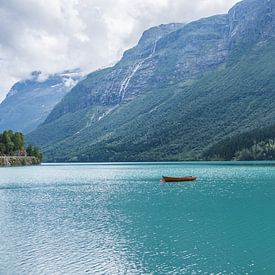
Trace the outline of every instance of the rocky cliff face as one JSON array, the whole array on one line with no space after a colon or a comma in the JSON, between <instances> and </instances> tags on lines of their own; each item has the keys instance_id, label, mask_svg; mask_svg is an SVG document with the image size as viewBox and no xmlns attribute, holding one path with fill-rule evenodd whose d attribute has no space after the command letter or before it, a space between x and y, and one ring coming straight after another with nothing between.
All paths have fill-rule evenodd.
<instances>
[{"instance_id":1,"label":"rocky cliff face","mask_svg":"<svg viewBox=\"0 0 275 275\"><path fill-rule=\"evenodd\" d=\"M70 90L77 82L80 79L81 75L79 71L69 71L58 74L44 76L39 72L33 72L29 79L20 81L13 86L4 101L0 105L0 132L8 129L27 133L33 130L44 121L53 108Z\"/></svg>"},{"instance_id":2,"label":"rocky cliff face","mask_svg":"<svg viewBox=\"0 0 275 275\"><path fill-rule=\"evenodd\" d=\"M50 122L69 112L74 112L87 107L95 105L114 106L128 100L149 89L160 88L165 87L194 78L206 70L209 70L216 67L223 62L228 54L228 49L226 41L226 36L228 32L227 16L214 16L214 17L201 20L187 25L175 24L163 25L149 30L144 33L136 47L130 50L126 51L121 61L111 68L109 68L90 74L85 81L80 82L56 107L48 117L46 122Z\"/></svg>"},{"instance_id":3,"label":"rocky cliff face","mask_svg":"<svg viewBox=\"0 0 275 275\"><path fill-rule=\"evenodd\" d=\"M256 41L263 40L275 35L275 16L274 12L275 6L275 0L246 0L241 2L236 5L229 11L228 16L228 26L229 30L228 39L228 44L232 47L239 43L252 43Z\"/></svg>"},{"instance_id":4,"label":"rocky cliff face","mask_svg":"<svg viewBox=\"0 0 275 275\"><path fill-rule=\"evenodd\" d=\"M136 47L125 52L122 60L113 67L97 71L90 74L85 80L80 82L67 97L63 99L61 103L50 114L46 122L52 121L60 117L68 112L74 112L87 107L98 104L101 105L114 106L124 100L140 92L145 86L147 87L149 83L148 81L153 74L156 63L155 57L158 45L157 44L160 38L182 27L184 24L169 24L152 28L144 33Z\"/></svg>"},{"instance_id":5,"label":"rocky cliff face","mask_svg":"<svg viewBox=\"0 0 275 275\"><path fill-rule=\"evenodd\" d=\"M67 160L145 160L184 159L196 155L208 145L228 135L250 129L260 124L267 124L274 120L273 91L275 89L273 68L275 61L273 52L275 48L274 37L275 0L245 0L233 7L228 14L206 18L187 24L169 24L150 29L144 33L137 46L125 52L123 58L115 66L92 73L72 89L52 111L43 125L29 136L30 142L42 145L48 159Z\"/></svg>"}]
</instances>

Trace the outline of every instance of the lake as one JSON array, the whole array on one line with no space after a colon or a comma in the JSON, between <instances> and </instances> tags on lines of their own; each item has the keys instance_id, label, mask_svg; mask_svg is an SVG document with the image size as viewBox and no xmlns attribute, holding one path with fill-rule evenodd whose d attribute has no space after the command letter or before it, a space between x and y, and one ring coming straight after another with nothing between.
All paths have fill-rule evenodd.
<instances>
[{"instance_id":1,"label":"lake","mask_svg":"<svg viewBox=\"0 0 275 275\"><path fill-rule=\"evenodd\" d=\"M170 274L275 274L275 167L275 163L233 163L195 163L154 163L80 164L46 164L35 167L0 168L0 274L20 275L25 274ZM170 184L160 183L161 175L181 176L194 175L199 177L196 182Z\"/></svg>"}]
</instances>

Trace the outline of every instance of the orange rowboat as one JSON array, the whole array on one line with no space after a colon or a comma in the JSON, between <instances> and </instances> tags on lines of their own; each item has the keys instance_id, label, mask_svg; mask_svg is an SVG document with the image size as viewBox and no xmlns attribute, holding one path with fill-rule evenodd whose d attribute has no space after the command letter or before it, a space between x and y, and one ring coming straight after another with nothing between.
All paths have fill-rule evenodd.
<instances>
[{"instance_id":1,"label":"orange rowboat","mask_svg":"<svg viewBox=\"0 0 275 275\"><path fill-rule=\"evenodd\" d=\"M198 178L193 176L183 177L173 177L163 176L163 178L165 181L166 182L179 182L190 181L194 181Z\"/></svg>"}]
</instances>

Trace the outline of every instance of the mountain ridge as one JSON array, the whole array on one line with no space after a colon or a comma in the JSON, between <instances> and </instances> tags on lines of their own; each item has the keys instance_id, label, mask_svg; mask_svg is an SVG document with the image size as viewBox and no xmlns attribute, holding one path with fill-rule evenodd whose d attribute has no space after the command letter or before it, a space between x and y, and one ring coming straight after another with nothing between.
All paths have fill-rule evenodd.
<instances>
[{"instance_id":1,"label":"mountain ridge","mask_svg":"<svg viewBox=\"0 0 275 275\"><path fill-rule=\"evenodd\" d=\"M170 44L175 40L179 40L178 37L184 37L183 43L188 43L194 39L193 29L196 28L200 31L195 39L207 39L208 41L213 37L220 35L226 35L231 38L228 42L225 38L224 45L218 45L213 50L216 56L217 62L213 64L208 64L209 60L205 60L207 66L211 65L215 66L223 62L233 44L237 44L239 40L248 44L251 40L257 39L261 36L269 35L270 31L274 32L274 17L266 17L262 10L273 10L274 2L267 0L260 1L258 0L246 0L237 4L224 15L217 15L195 21L188 24L176 24L160 25L159 27L154 27L144 32L136 47L126 51L122 59L113 67L89 75L104 73L117 67L119 70L113 70L110 76L121 74L125 78L120 79L118 87L113 86L109 87L101 87L100 91L107 90L111 88L121 95L125 89L121 85L126 82L126 88L132 89L131 94L137 94L137 87L139 83L143 83L141 79L135 82L132 74L124 74L122 68L125 63L129 63L134 57L142 60L137 60L137 64L133 64L132 73L136 73L138 69L142 75L140 64L145 58L147 62L154 58L155 53L156 54L169 43ZM145 41L144 36L154 30L159 28L161 25L163 29L167 28L164 33L158 34L152 39L149 39L150 43L145 43L145 48L142 43ZM113 96L113 94L107 95L105 93L101 100L102 104L119 103L122 98ZM264 18L257 18L261 23L254 31L250 30L249 26L256 18L260 14L264 14ZM181 79L190 77L186 71L180 74ZM272 30L269 30L264 25L270 23L270 19L273 24ZM203 35L206 28L206 32L210 26L212 29L212 33L207 33L206 38ZM249 15L248 19L242 17L244 8ZM55 109L49 117L48 121L53 120ZM239 27L240 20L244 20L244 27ZM129 82L126 81L130 78L134 87L129 87ZM266 30L266 32L257 31L258 28ZM165 86L169 83L169 79L166 79ZM153 64L146 64L141 64L146 67ZM180 68L184 70L184 65L180 64ZM194 71L195 77L200 71ZM142 55L139 50L140 46L142 49ZM158 77L155 82L159 81L161 77ZM183 36L189 33L190 37ZM87 103L87 108L92 103ZM66 113L68 108L64 107ZM221 54L217 57L217 52ZM105 100L107 96L109 101ZM162 67L162 64L157 65Z\"/></svg>"}]
</instances>

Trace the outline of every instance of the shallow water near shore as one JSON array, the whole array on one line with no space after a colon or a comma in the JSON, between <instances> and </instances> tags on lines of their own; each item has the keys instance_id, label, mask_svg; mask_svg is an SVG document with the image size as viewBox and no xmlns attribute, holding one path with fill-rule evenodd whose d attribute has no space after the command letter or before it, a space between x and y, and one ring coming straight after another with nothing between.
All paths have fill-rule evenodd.
<instances>
[{"instance_id":1,"label":"shallow water near shore","mask_svg":"<svg viewBox=\"0 0 275 275\"><path fill-rule=\"evenodd\" d=\"M125 163L85 164L45 164L41 166L30 167L0 168L0 274L173 274L275 274L275 171L274 162L234 163L194 163ZM170 184L160 183L161 175L178 176L197 176L198 180L194 182Z\"/></svg>"}]
</instances>

